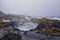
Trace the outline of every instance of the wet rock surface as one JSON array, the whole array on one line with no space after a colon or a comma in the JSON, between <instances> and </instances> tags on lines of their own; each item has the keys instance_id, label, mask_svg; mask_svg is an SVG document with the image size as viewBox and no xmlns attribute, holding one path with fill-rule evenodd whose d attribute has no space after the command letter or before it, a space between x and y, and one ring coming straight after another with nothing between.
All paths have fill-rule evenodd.
<instances>
[{"instance_id":1,"label":"wet rock surface","mask_svg":"<svg viewBox=\"0 0 60 40\"><path fill-rule=\"evenodd\" d=\"M39 22L40 24L37 26L37 23L30 20L30 21L27 20L28 21L24 20L24 21L21 20L20 22L19 21L17 26L15 21L12 21L11 23L9 23L9 25L7 23L4 22L4 23L0 24L1 25L0 28L1 30L0 30L0 40L60 40L60 36L51 35L54 33L55 34L55 33L57 34L60 35L60 28L57 28L57 25L58 25L58 27L60 27L60 25L59 24L60 24L60 22L59 21L54 21L54 20L46 20L44 19L44 20L38 20L42 22ZM4 24L7 24L6 26L3 26ZM54 23L56 23L54 24ZM37 28L35 29L35 28ZM59 22L59 23L58 23ZM3 24L3 25L2 24ZM53 24L53 25L52 25ZM46 35L47 34L47 35Z\"/></svg>"},{"instance_id":2,"label":"wet rock surface","mask_svg":"<svg viewBox=\"0 0 60 40\"><path fill-rule=\"evenodd\" d=\"M49 37L50 39L51 40L60 40L60 36L53 36L50 38L51 37L41 34L37 33L34 31L30 32L26 33L28 34L24 34L24 32L20 32L20 35L18 34L13 33L5 34L5 36L3 36L0 40L49 40Z\"/></svg>"},{"instance_id":3,"label":"wet rock surface","mask_svg":"<svg viewBox=\"0 0 60 40\"><path fill-rule=\"evenodd\" d=\"M60 40L60 36L52 36L52 37L41 34L37 33L34 31L33 32L29 32L26 34L23 33L25 32L21 32L22 38L22 40Z\"/></svg>"},{"instance_id":4,"label":"wet rock surface","mask_svg":"<svg viewBox=\"0 0 60 40\"><path fill-rule=\"evenodd\" d=\"M9 33L7 34L3 37L0 39L1 40L21 40L21 35L13 33Z\"/></svg>"}]
</instances>

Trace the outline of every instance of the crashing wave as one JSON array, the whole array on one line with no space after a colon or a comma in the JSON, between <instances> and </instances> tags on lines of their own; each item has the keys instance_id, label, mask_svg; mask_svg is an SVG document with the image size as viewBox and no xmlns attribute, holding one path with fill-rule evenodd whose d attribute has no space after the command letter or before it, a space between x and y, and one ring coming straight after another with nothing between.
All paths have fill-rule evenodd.
<instances>
[{"instance_id":1,"label":"crashing wave","mask_svg":"<svg viewBox=\"0 0 60 40\"><path fill-rule=\"evenodd\" d=\"M52 18L46 18L49 19L56 20L60 20L60 18L56 17Z\"/></svg>"},{"instance_id":2,"label":"crashing wave","mask_svg":"<svg viewBox=\"0 0 60 40\"><path fill-rule=\"evenodd\" d=\"M27 22L23 23L21 26L20 24L18 28L17 26L18 29L24 31L28 31L36 28L38 24L36 23L30 22Z\"/></svg>"}]
</instances>

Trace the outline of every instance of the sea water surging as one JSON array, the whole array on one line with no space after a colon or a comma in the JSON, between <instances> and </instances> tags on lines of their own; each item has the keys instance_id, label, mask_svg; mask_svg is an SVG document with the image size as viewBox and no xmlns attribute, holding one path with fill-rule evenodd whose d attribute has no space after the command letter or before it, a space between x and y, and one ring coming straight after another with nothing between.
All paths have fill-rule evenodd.
<instances>
[{"instance_id":1,"label":"sea water surging","mask_svg":"<svg viewBox=\"0 0 60 40\"><path fill-rule=\"evenodd\" d=\"M29 21L31 22L23 22L23 23L21 22L17 25L19 26L15 28L18 28L20 30L24 31L28 31L36 28L38 24L35 22Z\"/></svg>"}]
</instances>

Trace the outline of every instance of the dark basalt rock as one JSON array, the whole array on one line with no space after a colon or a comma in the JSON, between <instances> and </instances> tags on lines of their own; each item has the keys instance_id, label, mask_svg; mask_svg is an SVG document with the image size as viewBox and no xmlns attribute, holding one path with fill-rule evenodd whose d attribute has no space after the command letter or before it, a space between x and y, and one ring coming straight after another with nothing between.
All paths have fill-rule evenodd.
<instances>
[{"instance_id":1,"label":"dark basalt rock","mask_svg":"<svg viewBox=\"0 0 60 40\"><path fill-rule=\"evenodd\" d=\"M19 34L11 33L6 34L3 38L0 39L1 40L22 40L22 36Z\"/></svg>"}]
</instances>

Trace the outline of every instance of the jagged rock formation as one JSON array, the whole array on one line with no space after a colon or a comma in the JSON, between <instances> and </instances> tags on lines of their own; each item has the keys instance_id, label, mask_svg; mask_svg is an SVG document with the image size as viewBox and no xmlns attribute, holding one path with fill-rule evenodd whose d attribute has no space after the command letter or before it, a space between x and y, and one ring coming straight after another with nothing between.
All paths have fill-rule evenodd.
<instances>
[{"instance_id":1,"label":"jagged rock formation","mask_svg":"<svg viewBox=\"0 0 60 40\"><path fill-rule=\"evenodd\" d=\"M60 27L60 20L54 20L48 19L42 18L44 19L37 20L39 21L39 25L37 26L38 32L46 35L60 35L60 29L59 31Z\"/></svg>"},{"instance_id":2,"label":"jagged rock formation","mask_svg":"<svg viewBox=\"0 0 60 40\"><path fill-rule=\"evenodd\" d=\"M0 39L1 40L22 40L22 36L18 34L13 33L9 33L5 35L5 36Z\"/></svg>"},{"instance_id":3,"label":"jagged rock formation","mask_svg":"<svg viewBox=\"0 0 60 40\"><path fill-rule=\"evenodd\" d=\"M13 19L19 19L20 17L16 15L8 14L3 13L5 12L0 11L0 19L12 20Z\"/></svg>"}]
</instances>

